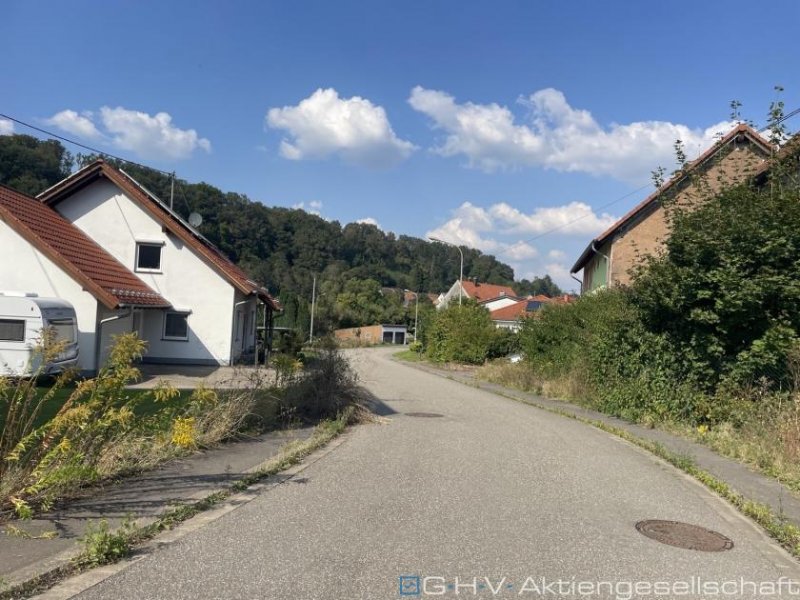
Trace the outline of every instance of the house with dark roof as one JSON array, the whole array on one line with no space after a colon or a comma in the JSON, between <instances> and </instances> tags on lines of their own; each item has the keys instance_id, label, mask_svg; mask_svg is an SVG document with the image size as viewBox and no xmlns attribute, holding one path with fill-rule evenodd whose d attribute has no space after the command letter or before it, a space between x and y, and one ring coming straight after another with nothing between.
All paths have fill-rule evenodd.
<instances>
[{"instance_id":1,"label":"house with dark roof","mask_svg":"<svg viewBox=\"0 0 800 600\"><path fill-rule=\"evenodd\" d=\"M117 316L134 310L141 314L160 315L171 308L170 302L89 237L56 212L35 199L0 185L0 246L3 250L0 266L0 280L4 291L12 290L37 293L40 297L52 297L67 300L74 306L78 322L79 366L85 372L95 371L111 342L111 336L126 329Z\"/></svg>"},{"instance_id":2,"label":"house with dark roof","mask_svg":"<svg viewBox=\"0 0 800 600\"><path fill-rule=\"evenodd\" d=\"M674 202L684 207L690 208L725 186L744 181L758 172L773 152L772 146L749 126L741 124L731 131L608 229L589 243L571 269L572 274L582 271L582 291L586 293L608 286L625 285L631 282L631 271L644 257L656 254L663 248L664 240L670 234L665 202Z\"/></svg>"},{"instance_id":3,"label":"house with dark roof","mask_svg":"<svg viewBox=\"0 0 800 600\"><path fill-rule=\"evenodd\" d=\"M135 330L148 344L144 362L179 364L224 365L255 359L258 328L270 331L273 312L281 309L275 299L174 211L128 175L99 159L40 194L37 201L6 190L6 196L15 195L16 202L6 201L3 220L13 232L17 221L25 221L30 232L15 242L19 252L31 257L28 261L36 276L19 273L12 283L3 277L3 286L61 298L87 305L79 313L79 328L89 348L98 344L104 353L110 334ZM75 281L69 289L47 283L54 266L39 266L41 254ZM99 361L82 357L81 368L95 370ZM0 273L16 270L16 263L6 260ZM93 298L84 302L81 290Z\"/></svg>"},{"instance_id":4,"label":"house with dark roof","mask_svg":"<svg viewBox=\"0 0 800 600\"><path fill-rule=\"evenodd\" d=\"M490 311L513 303L519 299L513 289L508 286L477 282L477 279L471 280L466 280L462 282L457 280L438 300L436 304L437 309L445 308L453 301L458 303L459 297L463 299L470 299L486 306Z\"/></svg>"}]
</instances>

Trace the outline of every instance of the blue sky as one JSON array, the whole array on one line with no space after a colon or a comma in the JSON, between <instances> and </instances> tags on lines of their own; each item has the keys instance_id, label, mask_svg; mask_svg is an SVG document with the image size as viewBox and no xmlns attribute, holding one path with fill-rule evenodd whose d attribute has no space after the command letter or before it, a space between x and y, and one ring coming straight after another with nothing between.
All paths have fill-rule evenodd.
<instances>
[{"instance_id":1,"label":"blue sky","mask_svg":"<svg viewBox=\"0 0 800 600\"><path fill-rule=\"evenodd\" d=\"M5 3L0 49L5 57L0 111L107 151L231 191L242 192L268 205L301 206L341 223L370 218L386 231L419 236L436 235L486 251L513 265L518 278L550 273L563 286L576 287L566 272L589 240L649 193L650 172L658 166L673 167L671 144L680 136L693 155L712 142L714 133L730 125L729 101L739 99L744 117L762 125L776 85L782 85L787 111L800 107L800 72L796 67L800 5L792 1L758 4L754 2L414 2L144 2L32 2L12 0ZM0 121L0 132L32 133L22 126ZM798 129L798 117L788 122L790 130Z\"/></svg>"}]
</instances>

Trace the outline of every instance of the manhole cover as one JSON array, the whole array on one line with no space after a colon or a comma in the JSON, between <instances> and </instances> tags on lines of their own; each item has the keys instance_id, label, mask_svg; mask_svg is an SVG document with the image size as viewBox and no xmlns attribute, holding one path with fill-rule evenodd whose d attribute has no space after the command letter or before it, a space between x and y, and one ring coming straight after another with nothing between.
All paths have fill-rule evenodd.
<instances>
[{"instance_id":1,"label":"manhole cover","mask_svg":"<svg viewBox=\"0 0 800 600\"><path fill-rule=\"evenodd\" d=\"M406 416L425 418L434 418L443 417L443 415L441 414L429 412L409 412L404 414L408 415Z\"/></svg>"},{"instance_id":2,"label":"manhole cover","mask_svg":"<svg viewBox=\"0 0 800 600\"><path fill-rule=\"evenodd\" d=\"M721 534L703 527L675 521L655 520L646 520L636 523L636 529L645 536L665 544L679 548L710 552L717 552L731 549L734 545L733 541Z\"/></svg>"}]
</instances>

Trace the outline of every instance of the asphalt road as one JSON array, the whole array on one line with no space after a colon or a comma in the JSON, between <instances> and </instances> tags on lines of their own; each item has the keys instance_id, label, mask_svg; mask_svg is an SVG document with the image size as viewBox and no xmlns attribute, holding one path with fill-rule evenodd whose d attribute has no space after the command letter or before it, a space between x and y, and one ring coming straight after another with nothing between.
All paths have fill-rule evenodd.
<instances>
[{"instance_id":1,"label":"asphalt road","mask_svg":"<svg viewBox=\"0 0 800 600\"><path fill-rule=\"evenodd\" d=\"M642 450L592 427L395 363L386 349L351 353L364 385L386 404L387 422L357 426L342 445L303 471L298 482L279 485L240 508L143 559L81 594L80 599L214 598L303 599L389 599L406 597L649 598L764 598L783 576L800 582L800 567L762 532L702 486ZM642 519L675 520L705 526L732 538L736 546L724 552L701 552L667 546L642 536L633 526ZM800 592L782 580L783 596ZM441 417L410 417L411 412L438 413ZM398 586L401 575L408 578L403 597Z\"/></svg>"}]
</instances>

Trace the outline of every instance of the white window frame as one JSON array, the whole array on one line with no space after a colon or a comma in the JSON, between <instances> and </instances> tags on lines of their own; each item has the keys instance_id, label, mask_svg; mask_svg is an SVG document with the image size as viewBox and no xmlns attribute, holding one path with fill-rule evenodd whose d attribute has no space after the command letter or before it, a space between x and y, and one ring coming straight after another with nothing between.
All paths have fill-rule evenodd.
<instances>
[{"instance_id":1,"label":"white window frame","mask_svg":"<svg viewBox=\"0 0 800 600\"><path fill-rule=\"evenodd\" d=\"M189 328L188 319L192 311L169 310L164 312L162 331L162 340L169 341L188 341L189 337ZM167 336L167 320L169 315L173 315L184 316L186 323L186 336Z\"/></svg>"},{"instance_id":2,"label":"white window frame","mask_svg":"<svg viewBox=\"0 0 800 600\"><path fill-rule=\"evenodd\" d=\"M143 240L137 240L136 245L134 271L136 272L151 273L163 273L163 260L164 262L163 250L166 242L161 241ZM148 246L159 247L159 268L145 268L139 266L139 251L141 246Z\"/></svg>"}]
</instances>

